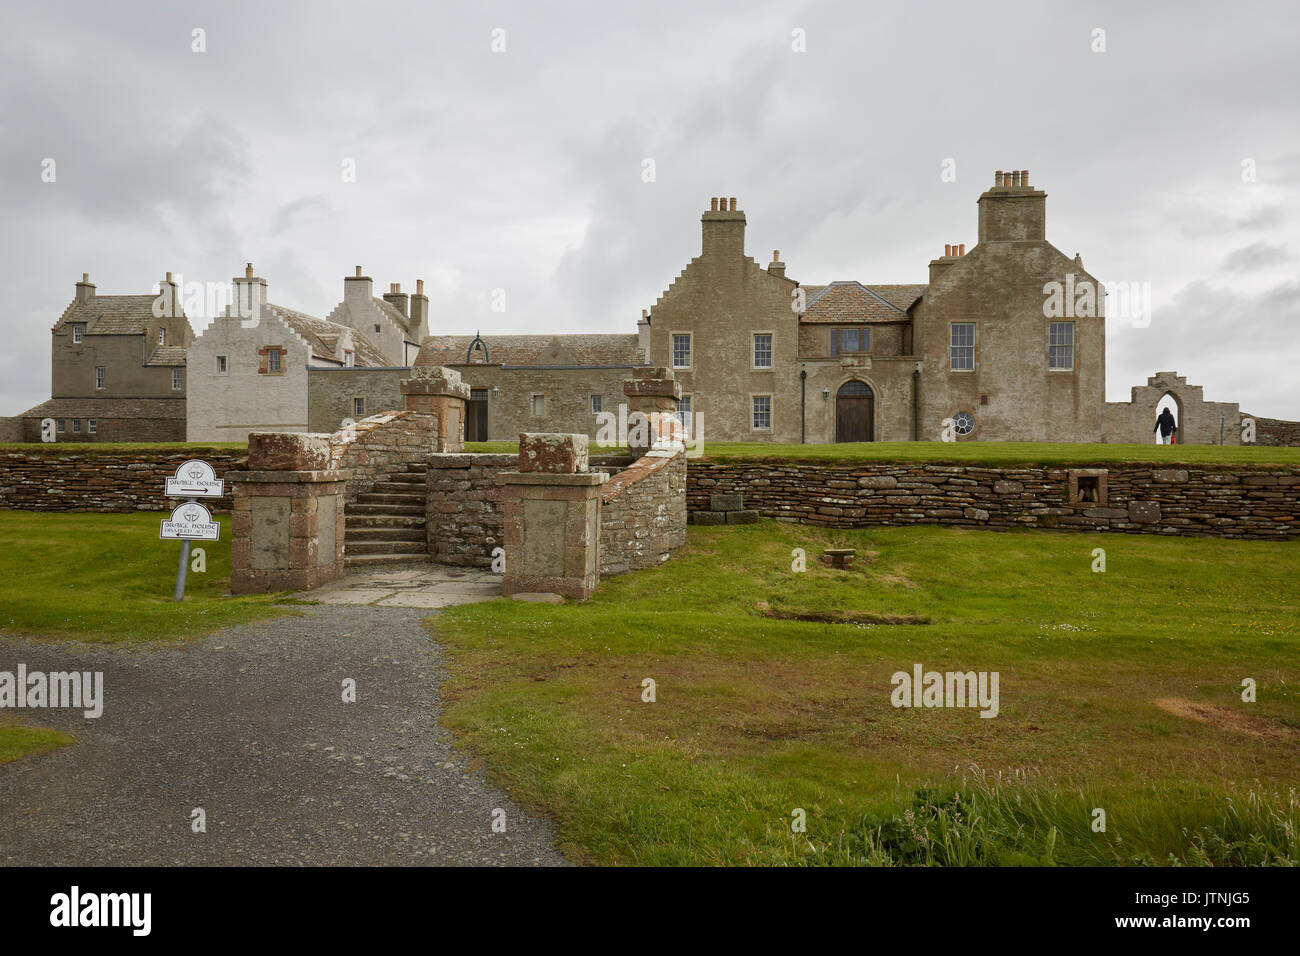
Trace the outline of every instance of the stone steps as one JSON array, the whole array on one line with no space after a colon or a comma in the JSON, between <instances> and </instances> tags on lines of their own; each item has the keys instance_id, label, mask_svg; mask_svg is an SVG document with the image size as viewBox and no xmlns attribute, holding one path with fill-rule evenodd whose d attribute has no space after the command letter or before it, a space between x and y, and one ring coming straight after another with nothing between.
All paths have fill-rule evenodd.
<instances>
[{"instance_id":1,"label":"stone steps","mask_svg":"<svg viewBox=\"0 0 1300 956\"><path fill-rule=\"evenodd\" d=\"M389 554L362 554L348 555L345 559L345 566L351 568L395 564L407 564L413 562L427 562L431 560L429 554L409 554L391 553Z\"/></svg>"},{"instance_id":2,"label":"stone steps","mask_svg":"<svg viewBox=\"0 0 1300 956\"><path fill-rule=\"evenodd\" d=\"M407 514L383 512L355 514L354 507L347 512L346 519L347 529L374 529L378 528L397 529L419 529L422 533L427 523L423 511L417 514Z\"/></svg>"},{"instance_id":3,"label":"stone steps","mask_svg":"<svg viewBox=\"0 0 1300 956\"><path fill-rule=\"evenodd\" d=\"M416 497L423 499L426 495L424 482L404 482L389 479L375 482L369 491L359 496L360 499L373 494L393 494Z\"/></svg>"},{"instance_id":4,"label":"stone steps","mask_svg":"<svg viewBox=\"0 0 1300 956\"><path fill-rule=\"evenodd\" d=\"M345 556L370 555L427 555L427 543L423 539L416 541L387 540L347 542L345 548Z\"/></svg>"},{"instance_id":5,"label":"stone steps","mask_svg":"<svg viewBox=\"0 0 1300 956\"><path fill-rule=\"evenodd\" d=\"M354 543L391 541L396 542L426 542L426 536L424 527L403 528L399 527L354 527L349 523L345 535L345 544L350 548Z\"/></svg>"},{"instance_id":6,"label":"stone steps","mask_svg":"<svg viewBox=\"0 0 1300 956\"><path fill-rule=\"evenodd\" d=\"M427 497L423 494L417 494L409 493L405 494L384 492L380 493L369 492L358 495L357 504L366 505L390 505L408 507L418 507L423 511Z\"/></svg>"},{"instance_id":7,"label":"stone steps","mask_svg":"<svg viewBox=\"0 0 1300 956\"><path fill-rule=\"evenodd\" d=\"M424 518L426 512L424 502L414 503L404 503L396 504L379 502L371 503L358 501L358 503L348 507L347 512L349 518L353 515L366 516L387 516L387 515Z\"/></svg>"}]
</instances>

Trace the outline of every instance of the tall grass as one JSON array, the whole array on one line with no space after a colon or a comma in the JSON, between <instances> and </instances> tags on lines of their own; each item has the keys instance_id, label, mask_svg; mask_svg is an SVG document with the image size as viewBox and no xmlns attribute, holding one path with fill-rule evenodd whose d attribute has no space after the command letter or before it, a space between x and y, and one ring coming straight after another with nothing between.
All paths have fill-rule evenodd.
<instances>
[{"instance_id":1,"label":"tall grass","mask_svg":"<svg viewBox=\"0 0 1300 956\"><path fill-rule=\"evenodd\" d=\"M819 860L814 852L806 854L804 862L891 866L1156 866L1296 866L1300 861L1300 797L1294 787L1285 793L1256 784L1242 793L1230 788L1226 794L1211 794L1162 784L1134 793L1107 796L1082 789L1058 789L1043 779L1022 774L1006 775L970 770L957 783L913 790L901 809L864 815L858 825L844 832ZM1099 811L1104 811L1105 830L1098 828Z\"/></svg>"}]
</instances>

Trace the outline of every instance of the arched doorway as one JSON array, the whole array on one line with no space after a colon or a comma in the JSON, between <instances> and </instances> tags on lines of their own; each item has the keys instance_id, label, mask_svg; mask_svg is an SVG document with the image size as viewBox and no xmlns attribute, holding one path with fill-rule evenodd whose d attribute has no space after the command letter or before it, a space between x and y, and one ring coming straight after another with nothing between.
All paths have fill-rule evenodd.
<instances>
[{"instance_id":1,"label":"arched doorway","mask_svg":"<svg viewBox=\"0 0 1300 956\"><path fill-rule=\"evenodd\" d=\"M1168 408L1175 420L1175 435L1177 443L1184 444L1183 417L1181 403L1176 395L1171 391L1166 391L1157 403L1155 413L1157 420L1163 409ZM1160 444L1160 436L1157 432L1153 432L1153 440ZM1153 419L1153 428L1156 423Z\"/></svg>"},{"instance_id":2,"label":"arched doorway","mask_svg":"<svg viewBox=\"0 0 1300 956\"><path fill-rule=\"evenodd\" d=\"M836 442L868 442L874 440L874 395L871 388L865 383L857 380L850 380L840 387L836 396Z\"/></svg>"}]
</instances>

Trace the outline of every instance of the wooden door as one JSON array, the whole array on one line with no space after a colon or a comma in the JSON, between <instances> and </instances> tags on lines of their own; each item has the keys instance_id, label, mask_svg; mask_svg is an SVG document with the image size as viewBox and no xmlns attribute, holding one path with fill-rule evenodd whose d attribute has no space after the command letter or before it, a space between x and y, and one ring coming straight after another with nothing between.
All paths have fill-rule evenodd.
<instances>
[{"instance_id":1,"label":"wooden door","mask_svg":"<svg viewBox=\"0 0 1300 956\"><path fill-rule=\"evenodd\" d=\"M874 396L869 386L862 382L854 380L845 383L839 390L836 397L836 442L866 442L874 440Z\"/></svg>"}]
</instances>

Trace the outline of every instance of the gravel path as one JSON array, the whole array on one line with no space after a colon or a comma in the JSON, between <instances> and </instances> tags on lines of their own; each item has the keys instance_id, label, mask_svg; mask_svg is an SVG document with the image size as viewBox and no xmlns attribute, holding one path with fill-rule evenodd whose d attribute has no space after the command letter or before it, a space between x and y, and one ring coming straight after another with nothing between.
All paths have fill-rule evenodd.
<instances>
[{"instance_id":1,"label":"gravel path","mask_svg":"<svg viewBox=\"0 0 1300 956\"><path fill-rule=\"evenodd\" d=\"M0 766L0 864L119 865L347 864L352 865L563 865L544 822L527 816L476 774L468 773L438 726L441 654L419 622L429 612L401 608L343 607L306 608L306 615L224 630L187 644L107 648L75 642L31 643L0 636L0 671L90 670L104 673L104 712L97 720L67 709L5 711L22 721L74 733L79 742L51 753ZM192 833L190 812L198 806L206 811L207 833ZM342 702L342 680L356 680L357 703ZM505 833L492 832L495 809L505 811Z\"/></svg>"}]
</instances>

